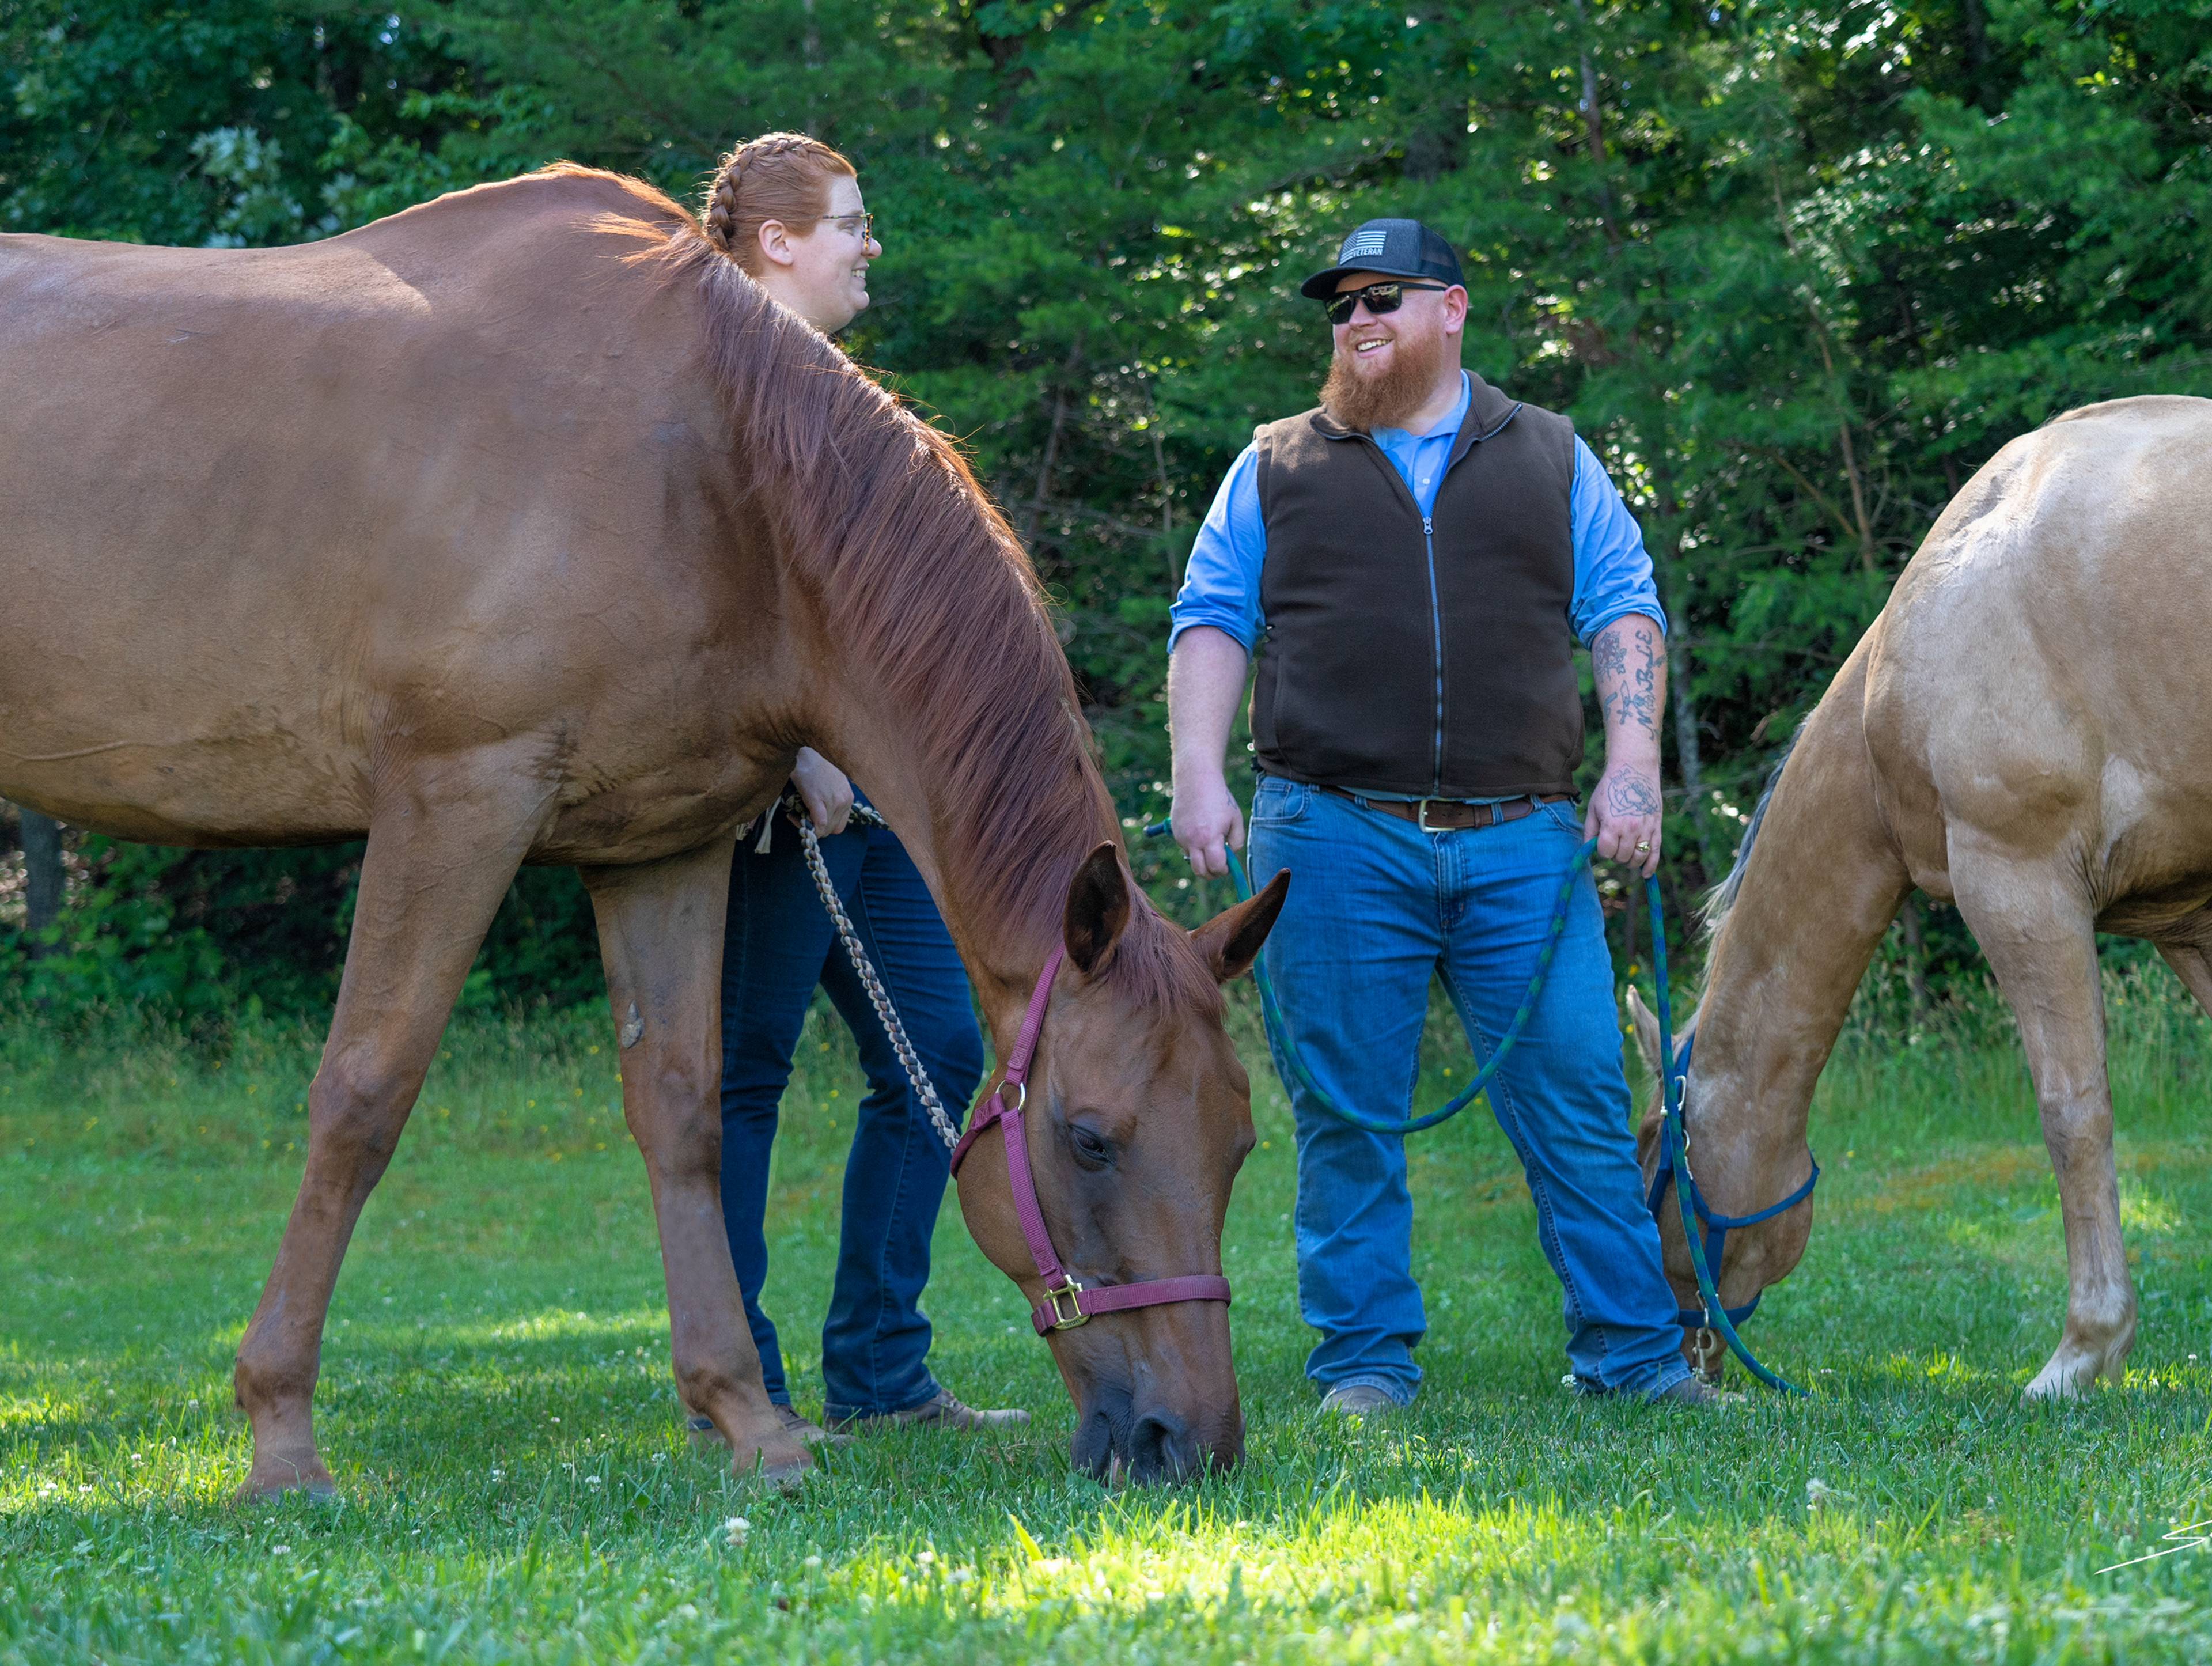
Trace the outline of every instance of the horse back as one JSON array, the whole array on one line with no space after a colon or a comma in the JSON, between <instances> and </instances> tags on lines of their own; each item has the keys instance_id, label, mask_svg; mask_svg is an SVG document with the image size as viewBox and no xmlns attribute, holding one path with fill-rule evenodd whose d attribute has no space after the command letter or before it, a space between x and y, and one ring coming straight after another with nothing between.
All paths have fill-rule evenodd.
<instances>
[{"instance_id":1,"label":"horse back","mask_svg":"<svg viewBox=\"0 0 2212 1666\"><path fill-rule=\"evenodd\" d=\"M623 259L637 244L606 231L610 218L648 219L653 200L606 176L568 175L480 187L323 243L270 251L170 250L32 237L0 237L0 496L11 508L1 532L0 791L92 827L180 843L288 842L350 836L366 829L378 770L404 753L459 752L489 737L543 733L550 772L605 786L629 769L659 767L651 736L672 727L629 708L720 697L730 655L718 636L766 565L738 563L719 483L730 467L728 416L701 362L698 324L685 291ZM678 688L638 689L641 664L666 665Z\"/></svg>"}]
</instances>

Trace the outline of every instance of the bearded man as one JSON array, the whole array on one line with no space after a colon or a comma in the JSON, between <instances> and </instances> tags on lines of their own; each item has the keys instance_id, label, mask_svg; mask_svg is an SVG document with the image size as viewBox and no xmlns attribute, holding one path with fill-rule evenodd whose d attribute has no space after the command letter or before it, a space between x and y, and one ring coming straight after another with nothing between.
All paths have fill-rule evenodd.
<instances>
[{"instance_id":1,"label":"bearded man","mask_svg":"<svg viewBox=\"0 0 2212 1666\"><path fill-rule=\"evenodd\" d=\"M1260 777L1250 823L1254 871L1295 870L1299 880L1264 952L1288 1033L1321 1087L1340 1104L1377 1120L1409 1116L1431 977L1438 975L1485 1063L1528 988L1564 873L1583 837L1643 875L1656 869L1661 846L1660 742L1665 626L1639 528L1567 418L1512 399L1460 365L1468 295L1450 244L1417 221L1381 218L1358 227L1302 293L1325 304L1335 351L1317 410L1260 427L1221 487L1191 556L1170 641L1175 836L1199 873L1219 876L1244 827L1224 778L1224 755L1252 654L1260 656L1250 723ZM1525 1168L1543 1250L1563 1286L1571 1381L1583 1391L1701 1403L1716 1395L1689 1372L1631 1138L1612 970L1594 881L1586 868L1575 882L1567 923L1530 1020L1488 1089L1492 1109ZM1325 1411L1369 1416L1412 1404L1422 1377L1413 1356L1426 1324L1411 1263L1412 1209L1402 1138L1368 1133L1328 1115L1280 1054L1276 1067L1291 1092L1297 1139L1297 1245L1302 1314L1321 1336L1307 1363ZM1606 767L1585 812L1573 804L1584 723L1572 648L1589 645L1605 721Z\"/></svg>"}]
</instances>

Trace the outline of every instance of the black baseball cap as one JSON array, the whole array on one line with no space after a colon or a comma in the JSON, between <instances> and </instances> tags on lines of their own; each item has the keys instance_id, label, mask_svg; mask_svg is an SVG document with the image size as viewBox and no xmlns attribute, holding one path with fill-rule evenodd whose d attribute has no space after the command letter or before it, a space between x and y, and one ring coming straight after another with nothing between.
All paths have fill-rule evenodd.
<instances>
[{"instance_id":1,"label":"black baseball cap","mask_svg":"<svg viewBox=\"0 0 2212 1666\"><path fill-rule=\"evenodd\" d=\"M1301 294L1310 299L1325 299L1335 292L1338 281L1348 273L1368 272L1393 277L1426 279L1465 287L1461 264L1449 241L1416 219L1380 218L1364 222L1346 237L1339 251L1335 264L1308 278L1301 286Z\"/></svg>"}]
</instances>

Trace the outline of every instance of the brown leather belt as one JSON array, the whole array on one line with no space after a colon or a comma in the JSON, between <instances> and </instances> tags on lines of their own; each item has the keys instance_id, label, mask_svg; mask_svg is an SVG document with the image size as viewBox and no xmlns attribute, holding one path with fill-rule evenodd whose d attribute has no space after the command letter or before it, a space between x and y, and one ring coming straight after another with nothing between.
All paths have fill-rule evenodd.
<instances>
[{"instance_id":1,"label":"brown leather belt","mask_svg":"<svg viewBox=\"0 0 2212 1666\"><path fill-rule=\"evenodd\" d=\"M1518 797L1497 803L1470 803L1447 800L1397 800L1367 797L1334 787L1322 786L1321 791L1416 824L1425 831L1434 832L1480 829L1525 818L1543 804L1574 801L1571 793Z\"/></svg>"}]
</instances>

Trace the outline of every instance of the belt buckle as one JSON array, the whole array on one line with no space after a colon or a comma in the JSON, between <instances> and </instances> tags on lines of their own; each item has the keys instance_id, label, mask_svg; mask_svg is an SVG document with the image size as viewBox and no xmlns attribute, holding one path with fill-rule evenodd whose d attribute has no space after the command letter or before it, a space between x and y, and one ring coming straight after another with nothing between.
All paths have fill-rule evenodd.
<instances>
[{"instance_id":1,"label":"belt buckle","mask_svg":"<svg viewBox=\"0 0 2212 1666\"><path fill-rule=\"evenodd\" d=\"M1426 818L1427 809L1432 803L1449 802L1431 799L1424 799L1417 802L1417 824L1422 832L1433 836L1455 830L1448 827L1431 826Z\"/></svg>"},{"instance_id":2,"label":"belt buckle","mask_svg":"<svg viewBox=\"0 0 2212 1666\"><path fill-rule=\"evenodd\" d=\"M1071 1329L1087 1323L1091 1316L1082 1311L1077 1299L1085 1286L1070 1274L1063 1286L1046 1290L1047 1304L1054 1316L1049 1329L1054 1331ZM1067 1311L1062 1311L1062 1298L1066 1300Z\"/></svg>"}]
</instances>

